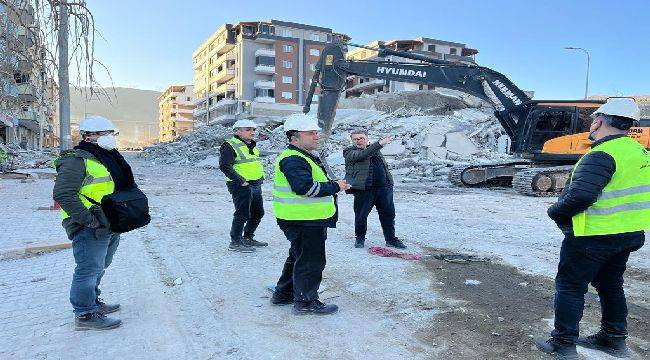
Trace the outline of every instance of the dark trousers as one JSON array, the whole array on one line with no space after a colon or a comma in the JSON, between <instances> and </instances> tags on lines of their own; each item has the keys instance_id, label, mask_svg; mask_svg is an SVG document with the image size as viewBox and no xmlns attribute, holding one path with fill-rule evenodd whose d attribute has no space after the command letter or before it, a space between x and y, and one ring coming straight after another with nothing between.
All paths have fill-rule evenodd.
<instances>
[{"instance_id":1,"label":"dark trousers","mask_svg":"<svg viewBox=\"0 0 650 360\"><path fill-rule=\"evenodd\" d=\"M293 297L294 301L301 301L306 302L318 299L318 289L322 279L322 273L326 265L325 242L327 235L327 228L319 226L281 226L282 230L291 244L288 256L286 260L275 290L277 295L281 297L289 298Z\"/></svg>"},{"instance_id":2,"label":"dark trousers","mask_svg":"<svg viewBox=\"0 0 650 360\"><path fill-rule=\"evenodd\" d=\"M561 247L560 258L555 284L554 310L555 314L553 337L563 342L574 343L579 335L579 323L583 315L584 301L584 296L588 289L588 284L591 283L597 291L600 300L601 310L601 329L611 336L622 337L627 336L627 324L626 319L628 312L623 287L623 275L626 269L626 264L630 253L637 250L643 245L645 237L643 232L604 236L576 237L572 235L566 235Z\"/></svg>"},{"instance_id":3,"label":"dark trousers","mask_svg":"<svg viewBox=\"0 0 650 360\"><path fill-rule=\"evenodd\" d=\"M231 240L236 242L241 240L242 235L252 237L261 220L264 215L263 199L261 189L261 184L250 184L246 186L242 186L231 182L227 182L227 186L230 193L235 207L230 234Z\"/></svg>"},{"instance_id":4,"label":"dark trousers","mask_svg":"<svg viewBox=\"0 0 650 360\"><path fill-rule=\"evenodd\" d=\"M355 224L355 237L360 238L365 238L367 230L367 218L373 207L376 207L383 232L385 240L388 242L395 240L395 208L393 198L393 185L381 187L371 187L365 190L353 190L354 200Z\"/></svg>"}]
</instances>

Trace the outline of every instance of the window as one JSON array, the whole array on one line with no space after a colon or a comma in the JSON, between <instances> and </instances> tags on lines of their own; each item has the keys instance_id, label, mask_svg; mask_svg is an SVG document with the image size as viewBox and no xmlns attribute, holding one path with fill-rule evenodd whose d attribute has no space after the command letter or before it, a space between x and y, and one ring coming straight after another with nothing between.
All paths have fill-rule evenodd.
<instances>
[{"instance_id":1,"label":"window","mask_svg":"<svg viewBox=\"0 0 650 360\"><path fill-rule=\"evenodd\" d=\"M287 84L292 84L293 82L292 77L290 76L282 76L282 83Z\"/></svg>"},{"instance_id":2,"label":"window","mask_svg":"<svg viewBox=\"0 0 650 360\"><path fill-rule=\"evenodd\" d=\"M292 93L290 92L282 92L282 98L287 99L292 99Z\"/></svg>"},{"instance_id":3,"label":"window","mask_svg":"<svg viewBox=\"0 0 650 360\"><path fill-rule=\"evenodd\" d=\"M427 50L431 52L435 52L436 50L436 45L428 45Z\"/></svg>"},{"instance_id":4,"label":"window","mask_svg":"<svg viewBox=\"0 0 650 360\"><path fill-rule=\"evenodd\" d=\"M283 60L282 65L283 63L283 67L287 69L291 69L292 67L292 62L287 60Z\"/></svg>"},{"instance_id":5,"label":"window","mask_svg":"<svg viewBox=\"0 0 650 360\"><path fill-rule=\"evenodd\" d=\"M286 53L292 53L293 49L292 45L283 45L283 52Z\"/></svg>"},{"instance_id":6,"label":"window","mask_svg":"<svg viewBox=\"0 0 650 360\"><path fill-rule=\"evenodd\" d=\"M257 56L256 59L256 65L275 66L275 59L274 57L264 56Z\"/></svg>"},{"instance_id":7,"label":"window","mask_svg":"<svg viewBox=\"0 0 650 360\"><path fill-rule=\"evenodd\" d=\"M316 41L320 41L320 36L317 34L312 34L311 39L311 40Z\"/></svg>"},{"instance_id":8,"label":"window","mask_svg":"<svg viewBox=\"0 0 650 360\"><path fill-rule=\"evenodd\" d=\"M457 53L457 49L455 48L450 48L450 54L452 55L456 55Z\"/></svg>"},{"instance_id":9,"label":"window","mask_svg":"<svg viewBox=\"0 0 650 360\"><path fill-rule=\"evenodd\" d=\"M310 49L310 55L315 56L320 56L320 50L318 49L312 49L314 48Z\"/></svg>"},{"instance_id":10,"label":"window","mask_svg":"<svg viewBox=\"0 0 650 360\"><path fill-rule=\"evenodd\" d=\"M292 37L293 35L291 30L285 29L283 31L283 36L286 37Z\"/></svg>"},{"instance_id":11,"label":"window","mask_svg":"<svg viewBox=\"0 0 650 360\"><path fill-rule=\"evenodd\" d=\"M186 101L191 101L191 97L186 97Z\"/></svg>"},{"instance_id":12,"label":"window","mask_svg":"<svg viewBox=\"0 0 650 360\"><path fill-rule=\"evenodd\" d=\"M314 63L309 65L311 66L310 67L311 71L316 71L316 64Z\"/></svg>"},{"instance_id":13,"label":"window","mask_svg":"<svg viewBox=\"0 0 650 360\"><path fill-rule=\"evenodd\" d=\"M174 101L176 100L176 97L174 96L170 98L173 102Z\"/></svg>"}]
</instances>

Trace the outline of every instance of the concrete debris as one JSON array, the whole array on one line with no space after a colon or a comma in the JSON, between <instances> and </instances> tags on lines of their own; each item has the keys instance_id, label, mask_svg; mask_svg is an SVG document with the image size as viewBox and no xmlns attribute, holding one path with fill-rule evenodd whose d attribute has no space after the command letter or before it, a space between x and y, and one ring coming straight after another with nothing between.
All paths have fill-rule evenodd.
<instances>
[{"instance_id":1,"label":"concrete debris","mask_svg":"<svg viewBox=\"0 0 650 360\"><path fill-rule=\"evenodd\" d=\"M40 169L52 167L51 161L58 156L58 149L29 150L23 149L17 146L7 146L3 144L0 144L0 172L9 172L18 169ZM6 154L7 158L3 159L1 154Z\"/></svg>"},{"instance_id":2,"label":"concrete debris","mask_svg":"<svg viewBox=\"0 0 650 360\"><path fill-rule=\"evenodd\" d=\"M458 164L504 160L510 156L498 150L503 147L505 133L493 113L493 108L481 99L453 90L436 89L431 91L420 91L371 95L355 98L342 99L337 110L332 133L327 146L327 161L336 175L342 178L344 174L344 162L342 150L351 144L349 137L350 131L357 128L367 129L371 141L376 141L385 136L392 135L396 139L382 150L394 176L398 181L413 182L429 181L438 186L450 186L447 180L448 167ZM232 135L232 129L219 124L208 124L184 135L172 142L159 144L146 148L141 155L155 162L211 168L218 168L218 147ZM272 174L273 163L277 154L287 145L282 124L287 117L269 116L252 118L258 125L259 140L258 147L268 176ZM315 115L315 105L310 114Z\"/></svg>"}]
</instances>

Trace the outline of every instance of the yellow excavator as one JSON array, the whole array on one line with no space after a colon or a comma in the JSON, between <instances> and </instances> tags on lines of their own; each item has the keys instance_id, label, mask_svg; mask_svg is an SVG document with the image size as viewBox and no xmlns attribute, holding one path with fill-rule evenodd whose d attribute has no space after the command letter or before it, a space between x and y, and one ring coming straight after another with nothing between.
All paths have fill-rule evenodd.
<instances>
[{"instance_id":1,"label":"yellow excavator","mask_svg":"<svg viewBox=\"0 0 650 360\"><path fill-rule=\"evenodd\" d=\"M365 48L378 52L379 57L394 56L419 61L419 63L369 60L349 60L344 57L343 44L331 44L323 50L313 77L303 112L309 112L316 87L320 88L318 108L318 118L327 138L331 132L336 108L341 94L345 90L346 76L353 75L454 89L476 96L491 103L495 109L495 115L512 142L510 151L515 158L505 162L476 164L452 167L449 174L450 181L455 185L468 187L513 186L518 193L534 196L544 196L557 195L564 187L574 163L589 149L588 130L592 121L590 114L606 101L602 100L533 100L502 74L491 69L467 62L453 62L432 58L417 53L398 51L382 47L376 48L351 44L346 45ZM640 121L628 135L650 149L650 119Z\"/></svg>"}]
</instances>

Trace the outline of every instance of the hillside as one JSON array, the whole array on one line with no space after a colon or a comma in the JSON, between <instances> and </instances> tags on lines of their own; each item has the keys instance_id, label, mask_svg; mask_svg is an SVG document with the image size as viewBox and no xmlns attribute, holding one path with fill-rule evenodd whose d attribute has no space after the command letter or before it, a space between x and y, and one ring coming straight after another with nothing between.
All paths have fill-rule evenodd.
<instances>
[{"instance_id":1,"label":"hillside","mask_svg":"<svg viewBox=\"0 0 650 360\"><path fill-rule=\"evenodd\" d=\"M105 89L111 98L105 96L89 98L88 89L71 89L71 122L76 124L87 115L101 115L113 121L120 131L120 143L122 147L130 143L134 145L143 145L158 137L158 97L161 93L157 91L123 88Z\"/></svg>"}]
</instances>

